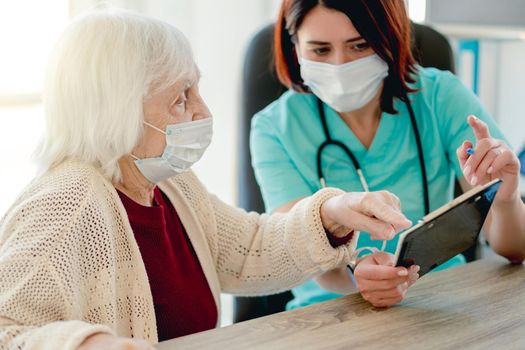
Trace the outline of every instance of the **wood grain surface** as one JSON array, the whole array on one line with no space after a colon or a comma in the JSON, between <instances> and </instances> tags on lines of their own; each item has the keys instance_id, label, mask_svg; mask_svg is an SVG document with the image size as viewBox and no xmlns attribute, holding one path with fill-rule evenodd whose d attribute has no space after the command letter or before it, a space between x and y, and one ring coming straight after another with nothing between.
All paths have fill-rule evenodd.
<instances>
[{"instance_id":1,"label":"wood grain surface","mask_svg":"<svg viewBox=\"0 0 525 350\"><path fill-rule=\"evenodd\" d=\"M390 309L378 309L363 301L359 295L351 295L322 303L249 321L164 342L157 344L158 350L196 349L382 349L525 349L525 265L514 266L499 260L481 260L449 270L430 274L420 280L410 289L404 302Z\"/></svg>"}]
</instances>

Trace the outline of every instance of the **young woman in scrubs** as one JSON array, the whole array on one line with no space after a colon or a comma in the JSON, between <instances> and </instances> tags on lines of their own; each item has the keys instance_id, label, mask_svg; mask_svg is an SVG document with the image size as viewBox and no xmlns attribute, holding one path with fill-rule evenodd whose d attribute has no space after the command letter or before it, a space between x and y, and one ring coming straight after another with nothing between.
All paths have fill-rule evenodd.
<instances>
[{"instance_id":1,"label":"young woman in scrubs","mask_svg":"<svg viewBox=\"0 0 525 350\"><path fill-rule=\"evenodd\" d=\"M254 170L268 212L286 212L299 200L326 186L337 187L347 191L371 191L388 190L399 197L404 214L414 222L452 199L455 179L459 179L464 191L499 177L503 182L484 227L485 238L496 252L514 262L521 262L525 256L525 207L519 196L519 160L506 144L503 135L476 96L451 73L417 65L411 53L410 26L403 0L285 0L282 4L275 31L275 62L279 80L291 89L255 116L252 123L251 148ZM290 308L308 305L354 291L357 286L363 297L375 306L390 306L402 300L411 283L400 283L392 268L397 237L387 242L372 241L367 233L361 232L357 247L373 247L384 250L360 259L352 276L343 269L334 270L293 290L295 298L288 304ZM446 268L466 263L460 254L439 268ZM417 279L417 266L411 274Z\"/></svg>"}]
</instances>

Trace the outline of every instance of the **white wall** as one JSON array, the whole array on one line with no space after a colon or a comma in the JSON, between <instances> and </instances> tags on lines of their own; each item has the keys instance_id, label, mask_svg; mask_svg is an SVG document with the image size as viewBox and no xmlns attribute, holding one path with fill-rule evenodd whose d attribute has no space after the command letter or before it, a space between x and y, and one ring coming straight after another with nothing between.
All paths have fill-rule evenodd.
<instances>
[{"instance_id":1,"label":"white wall","mask_svg":"<svg viewBox=\"0 0 525 350\"><path fill-rule=\"evenodd\" d=\"M0 0L0 153L2 158L0 166L0 218L4 214L21 190L33 177L36 169L31 160L31 155L38 142L43 126L43 114L41 104L41 90L46 58L57 37L67 22L67 0L55 0L47 2L38 0L26 0L8 1Z\"/></svg>"},{"instance_id":2,"label":"white wall","mask_svg":"<svg viewBox=\"0 0 525 350\"><path fill-rule=\"evenodd\" d=\"M498 107L499 103L498 99L501 76L499 72L499 68L501 63L500 47L500 43L496 41L485 41L480 44L479 58L479 75L478 94L488 112L498 121Z\"/></svg>"},{"instance_id":3,"label":"white wall","mask_svg":"<svg viewBox=\"0 0 525 350\"><path fill-rule=\"evenodd\" d=\"M522 106L525 99L525 42L517 40L512 41L504 40L495 40L481 39L479 49L478 94L483 104L496 121L514 150L518 151L525 146L525 112ZM458 75L463 77L460 64Z\"/></svg>"},{"instance_id":4,"label":"white wall","mask_svg":"<svg viewBox=\"0 0 525 350\"><path fill-rule=\"evenodd\" d=\"M497 93L497 113L498 121L505 135L513 148L517 150L525 146L525 46L525 42L514 41L516 42L503 42L500 44L498 68L498 76L495 82L498 86Z\"/></svg>"}]
</instances>

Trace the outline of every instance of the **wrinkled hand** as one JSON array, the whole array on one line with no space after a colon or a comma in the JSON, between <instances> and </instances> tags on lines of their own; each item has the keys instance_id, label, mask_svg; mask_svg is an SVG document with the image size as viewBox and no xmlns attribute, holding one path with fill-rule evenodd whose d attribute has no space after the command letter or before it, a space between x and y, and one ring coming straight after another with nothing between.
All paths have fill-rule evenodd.
<instances>
[{"instance_id":1,"label":"wrinkled hand","mask_svg":"<svg viewBox=\"0 0 525 350\"><path fill-rule=\"evenodd\" d=\"M496 178L500 178L503 182L496 196L495 201L509 202L516 199L519 194L518 188L519 184L520 163L516 155L503 141L492 138L486 123L472 115L466 119L474 132L476 140L476 146L473 148L472 142L466 141L457 149L456 153L464 175L466 180L473 186L485 184ZM467 152L468 147L474 149L474 154L469 156Z\"/></svg>"},{"instance_id":2,"label":"wrinkled hand","mask_svg":"<svg viewBox=\"0 0 525 350\"><path fill-rule=\"evenodd\" d=\"M103 333L99 333L91 336L85 339L83 343L76 350L155 350L154 347L144 340L127 338L119 337L108 334Z\"/></svg>"},{"instance_id":3,"label":"wrinkled hand","mask_svg":"<svg viewBox=\"0 0 525 350\"><path fill-rule=\"evenodd\" d=\"M394 195L387 191L379 191L377 192L353 192L333 197L326 201L321 207L321 217L324 227L332 234L338 237L342 237L351 230L368 232L373 240L389 240L393 238L396 233L411 226L411 222L402 213L400 209L400 200Z\"/></svg>"},{"instance_id":4,"label":"wrinkled hand","mask_svg":"<svg viewBox=\"0 0 525 350\"><path fill-rule=\"evenodd\" d=\"M354 272L354 276L357 283L357 287L363 298L376 307L389 307L398 303L403 300L409 287L416 282L419 277L418 272L420 268L415 264L408 269L401 267L394 267L394 255L382 252L372 254L368 255L358 261Z\"/></svg>"}]
</instances>

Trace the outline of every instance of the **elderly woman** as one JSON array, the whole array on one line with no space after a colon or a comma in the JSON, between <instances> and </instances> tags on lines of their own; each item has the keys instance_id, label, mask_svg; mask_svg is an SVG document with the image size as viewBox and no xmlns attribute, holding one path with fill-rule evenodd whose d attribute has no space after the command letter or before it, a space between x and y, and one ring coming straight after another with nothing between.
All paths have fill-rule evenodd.
<instances>
[{"instance_id":1,"label":"elderly woman","mask_svg":"<svg viewBox=\"0 0 525 350\"><path fill-rule=\"evenodd\" d=\"M326 189L298 203L288 214L260 215L231 207L209 194L189 168L199 159L210 142L212 134L212 118L198 91L199 75L186 40L180 32L166 23L121 11L87 14L68 27L51 56L44 94L47 132L39 156L43 171L21 194L0 223L0 349L146 349L158 341L213 328L218 324L220 291L250 296L278 292L299 284L318 274L348 263L352 259L359 229L371 232L378 239L387 239L411 224L400 211L398 198L386 192L365 194ZM402 268L391 267L390 273L398 277L398 284L416 280L417 274Z\"/></svg>"}]
</instances>

